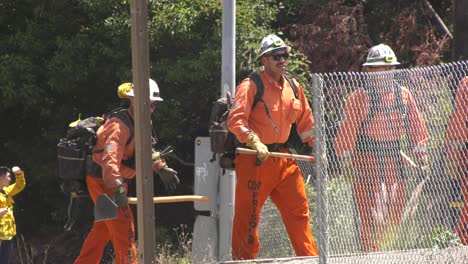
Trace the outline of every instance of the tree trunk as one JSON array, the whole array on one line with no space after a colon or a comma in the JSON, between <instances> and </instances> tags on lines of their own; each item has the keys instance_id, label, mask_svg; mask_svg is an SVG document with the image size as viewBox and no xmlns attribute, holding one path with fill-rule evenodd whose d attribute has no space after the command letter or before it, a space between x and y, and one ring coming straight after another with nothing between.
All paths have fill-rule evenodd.
<instances>
[{"instance_id":1,"label":"tree trunk","mask_svg":"<svg viewBox=\"0 0 468 264\"><path fill-rule=\"evenodd\" d=\"M461 60L468 60L468 0L454 0L454 37L452 53L452 57L454 61Z\"/></svg>"}]
</instances>

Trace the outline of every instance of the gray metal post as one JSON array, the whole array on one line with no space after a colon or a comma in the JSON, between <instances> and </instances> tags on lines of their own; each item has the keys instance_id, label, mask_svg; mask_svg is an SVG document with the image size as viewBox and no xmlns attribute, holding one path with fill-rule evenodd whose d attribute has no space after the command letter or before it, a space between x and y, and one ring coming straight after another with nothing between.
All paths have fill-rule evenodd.
<instances>
[{"instance_id":1,"label":"gray metal post","mask_svg":"<svg viewBox=\"0 0 468 264\"><path fill-rule=\"evenodd\" d=\"M326 170L326 161L325 144L323 134L324 114L322 90L322 81L318 74L312 74L312 86L313 110L315 125L315 133L314 152L316 167L315 167L318 182L317 187L317 211L318 233L318 242L317 240L319 255L319 264L326 264L327 262L329 241L328 240L328 222L326 202L325 183L325 177L324 173Z\"/></svg>"},{"instance_id":2,"label":"gray metal post","mask_svg":"<svg viewBox=\"0 0 468 264\"><path fill-rule=\"evenodd\" d=\"M219 234L219 261L226 261L231 259L230 250L231 246L232 223L234 208L235 171L226 171L226 173L222 175L222 169L219 167L218 174L220 178L219 183ZM222 64L221 87L221 96L225 96L228 91L233 95L235 90L235 10L236 0L223 0L223 13L222 17L223 21L222 30Z\"/></svg>"}]
</instances>

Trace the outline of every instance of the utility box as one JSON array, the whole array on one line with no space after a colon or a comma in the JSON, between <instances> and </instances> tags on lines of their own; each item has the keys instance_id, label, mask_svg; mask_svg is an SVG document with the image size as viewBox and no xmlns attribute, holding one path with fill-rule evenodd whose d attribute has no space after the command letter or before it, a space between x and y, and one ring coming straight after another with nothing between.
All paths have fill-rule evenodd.
<instances>
[{"instance_id":1,"label":"utility box","mask_svg":"<svg viewBox=\"0 0 468 264\"><path fill-rule=\"evenodd\" d=\"M210 211L212 215L217 209L217 205L218 199L217 195L218 187L218 162L216 157L211 150L210 139L209 137L197 137L195 141L195 152L194 175L194 195L200 195L209 197L210 201L209 203L198 202L194 202L194 209L198 211Z\"/></svg>"},{"instance_id":2,"label":"utility box","mask_svg":"<svg viewBox=\"0 0 468 264\"><path fill-rule=\"evenodd\" d=\"M218 195L218 165L217 156L211 151L210 137L197 137L195 141L194 185L194 194L209 197L210 203L194 202L194 209L202 214L197 216L194 226L192 248L192 253L193 263L215 263L217 259L219 250L218 245Z\"/></svg>"}]
</instances>

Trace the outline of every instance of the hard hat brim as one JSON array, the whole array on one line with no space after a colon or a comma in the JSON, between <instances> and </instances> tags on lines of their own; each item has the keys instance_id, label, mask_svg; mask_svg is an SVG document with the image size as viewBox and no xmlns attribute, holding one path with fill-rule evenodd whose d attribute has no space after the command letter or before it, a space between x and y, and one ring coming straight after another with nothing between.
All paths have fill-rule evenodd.
<instances>
[{"instance_id":1,"label":"hard hat brim","mask_svg":"<svg viewBox=\"0 0 468 264\"><path fill-rule=\"evenodd\" d=\"M150 99L150 101L164 101L161 97L157 97L151 96ZM127 97L134 97L134 91L133 89L127 93L126 94Z\"/></svg>"},{"instance_id":2,"label":"hard hat brim","mask_svg":"<svg viewBox=\"0 0 468 264\"><path fill-rule=\"evenodd\" d=\"M286 49L289 54L291 50L291 48L292 47L284 45L286 46L274 47L272 47L265 50L261 53L258 55L257 60L258 61L261 57L267 53L282 49L283 49L287 48Z\"/></svg>"},{"instance_id":3,"label":"hard hat brim","mask_svg":"<svg viewBox=\"0 0 468 264\"><path fill-rule=\"evenodd\" d=\"M362 65L363 66L393 66L400 65L400 63L396 61L396 62L387 63L385 62L367 62Z\"/></svg>"},{"instance_id":4,"label":"hard hat brim","mask_svg":"<svg viewBox=\"0 0 468 264\"><path fill-rule=\"evenodd\" d=\"M152 101L165 101L160 97L154 97L149 99Z\"/></svg>"}]
</instances>

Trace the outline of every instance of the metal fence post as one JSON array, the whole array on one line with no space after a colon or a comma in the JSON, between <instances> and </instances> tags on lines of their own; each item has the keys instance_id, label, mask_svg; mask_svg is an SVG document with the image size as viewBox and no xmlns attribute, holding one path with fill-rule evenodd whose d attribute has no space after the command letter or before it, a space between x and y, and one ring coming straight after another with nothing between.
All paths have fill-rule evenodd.
<instances>
[{"instance_id":1,"label":"metal fence post","mask_svg":"<svg viewBox=\"0 0 468 264\"><path fill-rule=\"evenodd\" d=\"M323 99L322 92L322 82L318 74L313 74L312 76L312 92L311 90L313 105L312 103L315 126L315 132L314 153L316 165L315 169L317 177L317 210L318 232L318 241L317 241L319 253L319 264L327 264L328 248L329 245L328 240L328 226L325 187L325 175L326 167L325 169L326 162L325 143L323 138L324 110L322 99Z\"/></svg>"},{"instance_id":2,"label":"metal fence post","mask_svg":"<svg viewBox=\"0 0 468 264\"><path fill-rule=\"evenodd\" d=\"M219 261L231 260L230 248L231 250L231 238L234 209L235 177L236 176L234 171L227 170L224 174L222 173L223 169L219 168L219 225ZM236 1L228 0L223 0L223 8L222 45L222 71L221 96L225 96L228 91L233 95L235 90L235 12Z\"/></svg>"}]
</instances>

